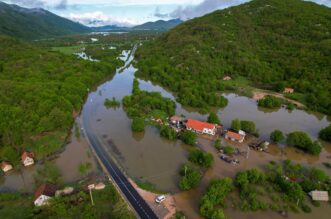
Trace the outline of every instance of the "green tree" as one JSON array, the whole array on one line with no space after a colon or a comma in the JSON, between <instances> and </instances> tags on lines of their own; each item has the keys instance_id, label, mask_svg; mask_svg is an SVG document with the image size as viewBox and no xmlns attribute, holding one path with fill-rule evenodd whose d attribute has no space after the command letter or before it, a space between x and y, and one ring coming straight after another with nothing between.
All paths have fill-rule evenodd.
<instances>
[{"instance_id":1,"label":"green tree","mask_svg":"<svg viewBox=\"0 0 331 219\"><path fill-rule=\"evenodd\" d=\"M199 171L195 169L191 166L187 164L184 164L181 169L180 171L180 175L181 177L179 182L179 186L181 190L189 190L192 188L197 187L201 179L202 175Z\"/></svg>"},{"instance_id":2,"label":"green tree","mask_svg":"<svg viewBox=\"0 0 331 219\"><path fill-rule=\"evenodd\" d=\"M325 141L331 142L331 125L329 125L329 126L321 130L320 130L319 134L319 138L320 138Z\"/></svg>"},{"instance_id":3,"label":"green tree","mask_svg":"<svg viewBox=\"0 0 331 219\"><path fill-rule=\"evenodd\" d=\"M181 135L180 137L182 141L186 144L194 146L196 144L197 134L193 132L189 131L184 131Z\"/></svg>"},{"instance_id":4,"label":"green tree","mask_svg":"<svg viewBox=\"0 0 331 219\"><path fill-rule=\"evenodd\" d=\"M320 154L321 150L322 149L320 144L316 141L317 142L313 142L307 134L303 132L293 132L289 134L287 138L287 143L289 146L293 146L301 149L311 154L316 155Z\"/></svg>"},{"instance_id":5,"label":"green tree","mask_svg":"<svg viewBox=\"0 0 331 219\"><path fill-rule=\"evenodd\" d=\"M143 118L139 118L135 117L137 118L133 118L131 128L133 132L143 132L145 128L145 122Z\"/></svg>"},{"instance_id":6,"label":"green tree","mask_svg":"<svg viewBox=\"0 0 331 219\"><path fill-rule=\"evenodd\" d=\"M222 209L218 209L214 210L214 211L211 216L211 219L225 219L225 217L224 213Z\"/></svg>"},{"instance_id":7,"label":"green tree","mask_svg":"<svg viewBox=\"0 0 331 219\"><path fill-rule=\"evenodd\" d=\"M218 137L215 141L214 146L217 150L220 150L221 148L221 141Z\"/></svg>"},{"instance_id":8,"label":"green tree","mask_svg":"<svg viewBox=\"0 0 331 219\"><path fill-rule=\"evenodd\" d=\"M233 155L235 151L235 149L234 148L230 146L227 146L223 148L224 154L229 155Z\"/></svg>"},{"instance_id":9,"label":"green tree","mask_svg":"<svg viewBox=\"0 0 331 219\"><path fill-rule=\"evenodd\" d=\"M246 132L248 133L252 133L251 134L256 132L256 126L254 122L252 121L241 121L241 129Z\"/></svg>"},{"instance_id":10,"label":"green tree","mask_svg":"<svg viewBox=\"0 0 331 219\"><path fill-rule=\"evenodd\" d=\"M284 140L285 138L282 131L278 130L274 130L270 135L270 139L275 143L278 143Z\"/></svg>"},{"instance_id":11,"label":"green tree","mask_svg":"<svg viewBox=\"0 0 331 219\"><path fill-rule=\"evenodd\" d=\"M218 114L216 114L212 112L211 112L208 117L207 123L208 122L214 124L220 124L220 121L217 115Z\"/></svg>"},{"instance_id":12,"label":"green tree","mask_svg":"<svg viewBox=\"0 0 331 219\"><path fill-rule=\"evenodd\" d=\"M277 108L281 106L282 102L283 101L279 98L269 95L265 96L262 100L261 98L258 102L258 106L264 107L267 108Z\"/></svg>"},{"instance_id":13,"label":"green tree","mask_svg":"<svg viewBox=\"0 0 331 219\"><path fill-rule=\"evenodd\" d=\"M176 131L172 128L168 126L162 126L160 132L160 134L161 136L170 140L175 140L177 136L177 135Z\"/></svg>"},{"instance_id":14,"label":"green tree","mask_svg":"<svg viewBox=\"0 0 331 219\"><path fill-rule=\"evenodd\" d=\"M241 123L239 119L234 119L231 124L231 129L234 129L232 130L239 132L237 131L241 130Z\"/></svg>"},{"instance_id":15,"label":"green tree","mask_svg":"<svg viewBox=\"0 0 331 219\"><path fill-rule=\"evenodd\" d=\"M190 161L203 167L211 167L214 161L213 155L210 153L205 152L199 149L194 149L196 150L192 150L189 155L189 161Z\"/></svg>"}]
</instances>

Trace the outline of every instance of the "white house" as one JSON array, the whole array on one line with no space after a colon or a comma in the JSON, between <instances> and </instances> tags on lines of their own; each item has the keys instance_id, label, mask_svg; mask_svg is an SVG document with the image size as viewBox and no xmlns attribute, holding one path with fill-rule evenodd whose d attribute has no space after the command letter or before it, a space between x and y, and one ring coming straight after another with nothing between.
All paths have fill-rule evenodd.
<instances>
[{"instance_id":1,"label":"white house","mask_svg":"<svg viewBox=\"0 0 331 219\"><path fill-rule=\"evenodd\" d=\"M197 121L199 120L188 119L185 125L186 125L187 130L196 132L202 134L204 134L215 135L217 130L217 126L215 124L211 124L206 122Z\"/></svg>"},{"instance_id":2,"label":"white house","mask_svg":"<svg viewBox=\"0 0 331 219\"><path fill-rule=\"evenodd\" d=\"M7 172L13 169L13 166L9 163L5 161L4 160L1 164L1 168L3 172Z\"/></svg>"},{"instance_id":3,"label":"white house","mask_svg":"<svg viewBox=\"0 0 331 219\"><path fill-rule=\"evenodd\" d=\"M317 190L309 192L310 197L311 195L312 200L317 201L329 201L329 196L327 191L315 191Z\"/></svg>"},{"instance_id":4,"label":"white house","mask_svg":"<svg viewBox=\"0 0 331 219\"><path fill-rule=\"evenodd\" d=\"M34 164L33 153L25 152L24 152L21 157L22 162L24 166L29 166Z\"/></svg>"},{"instance_id":5,"label":"white house","mask_svg":"<svg viewBox=\"0 0 331 219\"><path fill-rule=\"evenodd\" d=\"M48 204L50 199L55 196L57 189L55 185L43 184L36 190L35 194L34 205L40 207Z\"/></svg>"},{"instance_id":6,"label":"white house","mask_svg":"<svg viewBox=\"0 0 331 219\"><path fill-rule=\"evenodd\" d=\"M244 131L240 130L238 133L231 131L227 131L226 136L225 134L225 139L233 141L237 141L237 142L241 143L245 140L246 134Z\"/></svg>"}]
</instances>

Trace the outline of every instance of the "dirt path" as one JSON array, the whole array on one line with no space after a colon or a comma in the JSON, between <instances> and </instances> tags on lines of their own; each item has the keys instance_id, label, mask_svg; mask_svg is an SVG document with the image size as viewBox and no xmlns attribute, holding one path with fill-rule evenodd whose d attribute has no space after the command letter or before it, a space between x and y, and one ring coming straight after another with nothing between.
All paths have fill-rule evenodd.
<instances>
[{"instance_id":1,"label":"dirt path","mask_svg":"<svg viewBox=\"0 0 331 219\"><path fill-rule=\"evenodd\" d=\"M263 98L264 96L271 95L288 101L296 105L300 108L305 108L305 105L299 102L288 98L283 95L283 94L270 91L263 90L259 89L255 89L253 92L253 97L251 97L255 100L259 100Z\"/></svg>"},{"instance_id":2,"label":"dirt path","mask_svg":"<svg viewBox=\"0 0 331 219\"><path fill-rule=\"evenodd\" d=\"M166 199L160 204L156 204L155 200L160 194L153 193L142 189L138 187L138 185L131 179L129 179L129 181L137 191L158 216L159 218L166 219L171 219L174 214L175 214L177 209L175 203L174 197L170 194L166 194Z\"/></svg>"}]
</instances>

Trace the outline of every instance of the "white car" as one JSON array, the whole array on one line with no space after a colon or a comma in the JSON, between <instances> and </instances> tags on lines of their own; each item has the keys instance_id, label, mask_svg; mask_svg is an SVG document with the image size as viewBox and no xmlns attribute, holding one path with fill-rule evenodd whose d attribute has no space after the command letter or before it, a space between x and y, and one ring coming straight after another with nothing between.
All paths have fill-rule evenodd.
<instances>
[{"instance_id":1,"label":"white car","mask_svg":"<svg viewBox=\"0 0 331 219\"><path fill-rule=\"evenodd\" d=\"M156 203L160 204L161 203L166 199L165 195L161 195L159 196L155 199Z\"/></svg>"}]
</instances>

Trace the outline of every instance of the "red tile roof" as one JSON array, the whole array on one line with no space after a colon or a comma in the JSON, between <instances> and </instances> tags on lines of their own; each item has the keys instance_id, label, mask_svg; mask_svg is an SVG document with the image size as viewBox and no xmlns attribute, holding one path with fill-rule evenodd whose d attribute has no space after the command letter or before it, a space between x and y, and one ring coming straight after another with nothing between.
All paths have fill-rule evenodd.
<instances>
[{"instance_id":1,"label":"red tile roof","mask_svg":"<svg viewBox=\"0 0 331 219\"><path fill-rule=\"evenodd\" d=\"M215 127L215 125L205 122L197 121L199 120L188 119L186 123L186 127L191 128L198 131L202 132L204 128L210 129L214 129Z\"/></svg>"},{"instance_id":2,"label":"red tile roof","mask_svg":"<svg viewBox=\"0 0 331 219\"><path fill-rule=\"evenodd\" d=\"M233 131L228 131L227 134L228 137L232 139L241 140L242 138L242 137L239 133L231 132Z\"/></svg>"},{"instance_id":3,"label":"red tile roof","mask_svg":"<svg viewBox=\"0 0 331 219\"><path fill-rule=\"evenodd\" d=\"M23 161L28 157L33 158L34 157L33 153L28 152L24 152L21 157L22 161Z\"/></svg>"},{"instance_id":4,"label":"red tile roof","mask_svg":"<svg viewBox=\"0 0 331 219\"><path fill-rule=\"evenodd\" d=\"M57 187L55 185L47 184L48 185L44 184L40 186L39 186L35 193L34 200L38 199L41 195L45 195L50 197L54 196L57 189Z\"/></svg>"}]
</instances>

